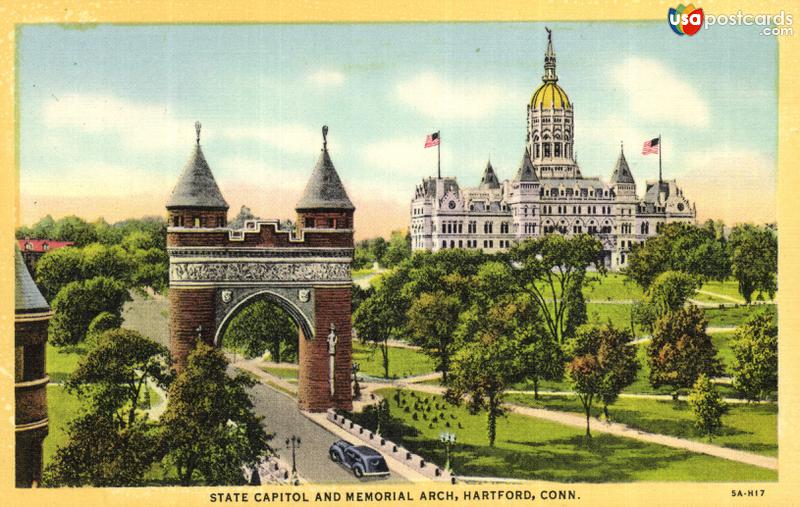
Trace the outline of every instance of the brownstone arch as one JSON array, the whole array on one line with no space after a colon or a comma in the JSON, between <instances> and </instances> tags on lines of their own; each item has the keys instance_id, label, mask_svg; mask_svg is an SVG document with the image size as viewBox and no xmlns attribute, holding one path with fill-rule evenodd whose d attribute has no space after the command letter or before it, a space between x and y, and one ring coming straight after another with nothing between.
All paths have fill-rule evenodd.
<instances>
[{"instance_id":1,"label":"brownstone arch","mask_svg":"<svg viewBox=\"0 0 800 507\"><path fill-rule=\"evenodd\" d=\"M218 346L232 317L247 305L261 298L268 299L287 311L299 325L299 348L298 404L303 410L320 411L333 407L352 409L350 381L352 349L351 340L351 265L353 253L353 208L329 156L325 142L302 197L296 206L297 222L294 228L283 227L278 220L253 220L236 229L227 226L228 204L222 196L200 147L198 126L197 144L167 204L168 216L167 244L170 264L169 275L170 349L178 368L182 368L189 353L199 340Z\"/></svg>"}]
</instances>

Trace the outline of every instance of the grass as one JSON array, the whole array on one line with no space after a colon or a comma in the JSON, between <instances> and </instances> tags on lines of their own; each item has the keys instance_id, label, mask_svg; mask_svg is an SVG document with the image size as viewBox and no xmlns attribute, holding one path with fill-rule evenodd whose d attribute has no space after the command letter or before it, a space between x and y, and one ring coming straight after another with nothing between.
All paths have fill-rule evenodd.
<instances>
[{"instance_id":1,"label":"grass","mask_svg":"<svg viewBox=\"0 0 800 507\"><path fill-rule=\"evenodd\" d=\"M657 400L634 398L619 398L609 409L609 414L612 420L643 431L668 435L703 442L709 442L707 438L694 427L694 417L688 403L684 401ZM737 404L730 405L728 414L722 417L723 427L719 434L711 440L713 444L769 456L777 456L777 404ZM584 414L582 405L576 396L544 396L536 401L532 395L512 394L506 397L506 402L537 408ZM602 411L602 405L595 405L592 410L593 417L599 417Z\"/></svg>"},{"instance_id":2,"label":"grass","mask_svg":"<svg viewBox=\"0 0 800 507\"><path fill-rule=\"evenodd\" d=\"M456 474L470 476L490 476L565 482L699 481L777 481L777 472L691 452L598 433L587 444L583 429L514 414L498 419L496 447L487 446L485 411L471 415L465 407L448 406L443 410L444 420L451 423L451 429L438 422L432 428L429 421L413 421L411 412L407 413L397 406L393 396L395 389L382 389L377 392L388 399L393 420L391 424L385 424L385 436L400 442L410 450L439 465L444 465L444 449L439 440L439 432L448 429L456 433L457 441L452 451L452 464ZM416 394L432 403L444 403L441 396ZM412 398L407 390L402 398L407 404ZM356 414L356 419L364 419L366 415Z\"/></svg>"},{"instance_id":3,"label":"grass","mask_svg":"<svg viewBox=\"0 0 800 507\"><path fill-rule=\"evenodd\" d=\"M68 422L72 419L81 411L83 404L76 395L68 393L63 387L55 385L48 385L47 391L48 403L49 432L44 441L43 448L43 463L47 465L58 447L64 445L67 440L66 430Z\"/></svg>"},{"instance_id":4,"label":"grass","mask_svg":"<svg viewBox=\"0 0 800 507\"><path fill-rule=\"evenodd\" d=\"M298 369L289 367L264 366L260 368L266 372L279 378L289 380L298 380Z\"/></svg>"},{"instance_id":5,"label":"grass","mask_svg":"<svg viewBox=\"0 0 800 507\"><path fill-rule=\"evenodd\" d=\"M754 313L766 309L772 311L774 315L774 319L777 323L777 316L776 305L769 304L763 305L746 305L733 307L719 308L706 308L705 313L711 327L736 327L740 325Z\"/></svg>"},{"instance_id":6,"label":"grass","mask_svg":"<svg viewBox=\"0 0 800 507\"><path fill-rule=\"evenodd\" d=\"M87 349L85 345L81 345L57 347L48 342L46 348L46 369L52 383L61 383L65 382L70 374L76 369L79 362L86 353Z\"/></svg>"},{"instance_id":7,"label":"grass","mask_svg":"<svg viewBox=\"0 0 800 507\"><path fill-rule=\"evenodd\" d=\"M434 372L434 361L419 350L401 347L389 347L389 378L398 378L424 374ZM353 362L358 362L360 366L360 373L374 377L384 377L384 371L381 351L361 342L353 341Z\"/></svg>"},{"instance_id":8,"label":"grass","mask_svg":"<svg viewBox=\"0 0 800 507\"><path fill-rule=\"evenodd\" d=\"M632 305L623 303L619 304L610 304L586 303L588 320L590 324L604 325L610 322L615 327L621 329L629 329L631 312Z\"/></svg>"},{"instance_id":9,"label":"grass","mask_svg":"<svg viewBox=\"0 0 800 507\"><path fill-rule=\"evenodd\" d=\"M584 296L586 300L605 300L609 301L622 300L640 300L643 296L643 292L640 286L634 282L627 279L624 275L617 273L608 273L604 276L597 273L588 273L586 279L588 283L583 292Z\"/></svg>"}]
</instances>

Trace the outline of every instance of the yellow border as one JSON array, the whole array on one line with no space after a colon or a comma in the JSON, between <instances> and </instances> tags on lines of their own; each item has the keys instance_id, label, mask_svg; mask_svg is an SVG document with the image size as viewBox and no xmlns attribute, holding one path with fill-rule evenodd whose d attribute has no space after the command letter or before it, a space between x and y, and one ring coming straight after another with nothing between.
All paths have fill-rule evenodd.
<instances>
[{"instance_id":1,"label":"yellow border","mask_svg":"<svg viewBox=\"0 0 800 507\"><path fill-rule=\"evenodd\" d=\"M0 398L3 422L0 426L0 470L0 504L33 506L144 505L148 507L209 504L208 493L221 488L181 488L17 490L13 488L13 357L10 353L13 341L12 298L13 284L13 227L17 222L17 179L15 143L17 113L14 100L16 24L29 23L217 23L371 22L579 20L592 21L663 19L666 9L680 2L598 2L514 0L505 3L449 0L417 1L414 6L401 1L361 2L356 0L322 1L305 0L262 2L252 0L76 1L4 1L0 4L0 200L0 256L9 261L0 263ZM780 482L743 484L649 483L565 486L577 490L581 500L568 502L572 505L647 505L652 507L682 505L798 505L800 447L792 429L800 420L799 376L797 367L800 312L795 311L800 274L798 267L798 216L796 191L799 187L800 133L799 97L800 33L780 39L778 216L780 245L779 294L781 362L779 431L780 445ZM738 2L700 1L696 4L709 12L776 12L783 9L795 16L795 31L800 31L800 4L789 0L783 2L743 0ZM765 497L732 499L730 489L765 489ZM512 505L500 500L480 505ZM247 488L224 488L229 491L255 491ZM547 485L539 482L532 487L536 492ZM320 489L310 486L310 495ZM454 505L443 501L435 505ZM341 492L353 487L338 487ZM407 490L419 488L382 488Z\"/></svg>"}]
</instances>

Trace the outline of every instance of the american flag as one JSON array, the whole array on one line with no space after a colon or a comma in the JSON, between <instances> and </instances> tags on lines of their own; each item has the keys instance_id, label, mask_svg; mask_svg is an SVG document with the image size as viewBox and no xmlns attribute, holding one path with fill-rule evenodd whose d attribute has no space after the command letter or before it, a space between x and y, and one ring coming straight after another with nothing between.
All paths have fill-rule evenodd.
<instances>
[{"instance_id":1,"label":"american flag","mask_svg":"<svg viewBox=\"0 0 800 507\"><path fill-rule=\"evenodd\" d=\"M427 148L435 146L438 146L440 142L439 132L435 132L435 133L430 134L426 137L425 146L423 147Z\"/></svg>"},{"instance_id":2,"label":"american flag","mask_svg":"<svg viewBox=\"0 0 800 507\"><path fill-rule=\"evenodd\" d=\"M654 138L650 140L643 143L642 155L645 155L653 153L660 153L660 138Z\"/></svg>"}]
</instances>

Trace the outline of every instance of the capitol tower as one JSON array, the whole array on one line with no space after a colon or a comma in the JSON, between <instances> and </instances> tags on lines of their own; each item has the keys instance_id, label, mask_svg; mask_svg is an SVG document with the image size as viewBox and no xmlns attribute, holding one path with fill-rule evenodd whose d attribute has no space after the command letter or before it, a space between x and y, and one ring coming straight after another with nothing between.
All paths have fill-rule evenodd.
<instances>
[{"instance_id":1,"label":"capitol tower","mask_svg":"<svg viewBox=\"0 0 800 507\"><path fill-rule=\"evenodd\" d=\"M604 264L610 269L624 268L632 248L658 233L664 224L674 222L695 222L696 208L685 196L675 180L646 181L643 198L638 198L636 181L621 144L618 157L610 171L611 176L607 183L596 176L583 176L574 156L574 104L559 84L551 29L548 28L542 82L535 90L527 107L527 132L519 166L508 169L515 177L500 181L500 169L488 162L477 187L460 187L454 177L429 177L416 187L410 208L410 232L413 250L438 250L450 248L479 249L488 253L504 251L522 241L548 234L558 234L568 237L579 234L589 234L602 243Z\"/></svg>"}]
</instances>

